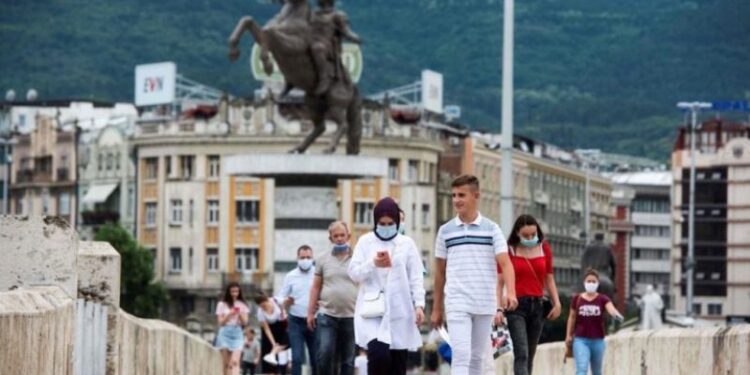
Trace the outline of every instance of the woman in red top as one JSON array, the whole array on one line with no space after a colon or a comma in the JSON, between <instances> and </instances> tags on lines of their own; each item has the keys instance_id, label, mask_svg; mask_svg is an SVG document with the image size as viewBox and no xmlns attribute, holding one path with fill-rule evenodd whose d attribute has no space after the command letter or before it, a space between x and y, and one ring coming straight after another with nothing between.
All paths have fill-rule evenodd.
<instances>
[{"instance_id":1,"label":"woman in red top","mask_svg":"<svg viewBox=\"0 0 750 375\"><path fill-rule=\"evenodd\" d=\"M518 306L515 310L507 312L506 316L509 332L514 345L514 375L528 375L532 373L533 360L545 319L555 319L560 315L561 309L557 288L554 278L552 253L549 244L544 241L544 235L536 219L530 215L520 215L516 221L508 240L510 256L515 273L516 294L518 298ZM545 285L549 294L552 305L552 309L545 316L543 300ZM498 301L503 301L503 287L502 278L498 277ZM503 272L498 265L498 274Z\"/></svg>"}]
</instances>

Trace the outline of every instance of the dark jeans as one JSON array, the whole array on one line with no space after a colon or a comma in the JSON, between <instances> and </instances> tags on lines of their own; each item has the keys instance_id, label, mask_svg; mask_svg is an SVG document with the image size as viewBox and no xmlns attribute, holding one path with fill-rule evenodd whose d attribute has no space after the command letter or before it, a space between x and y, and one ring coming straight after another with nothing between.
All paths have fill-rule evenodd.
<instances>
[{"instance_id":1,"label":"dark jeans","mask_svg":"<svg viewBox=\"0 0 750 375\"><path fill-rule=\"evenodd\" d=\"M509 332L513 343L514 361L514 375L528 375L532 374L533 362L536 350L542 330L544 322L542 299L537 297L520 297L517 309L506 313Z\"/></svg>"},{"instance_id":2,"label":"dark jeans","mask_svg":"<svg viewBox=\"0 0 750 375\"><path fill-rule=\"evenodd\" d=\"M353 318L338 318L323 314L317 315L317 323L316 332L318 341L317 354L317 375L333 375L338 372L341 375L354 375L354 369L355 350L354 335L354 327Z\"/></svg>"},{"instance_id":3,"label":"dark jeans","mask_svg":"<svg viewBox=\"0 0 750 375\"><path fill-rule=\"evenodd\" d=\"M243 361L241 366L242 374L243 375L255 375L256 364L249 362L245 362Z\"/></svg>"},{"instance_id":4,"label":"dark jeans","mask_svg":"<svg viewBox=\"0 0 750 375\"><path fill-rule=\"evenodd\" d=\"M308 329L306 319L290 315L288 318L288 331L289 341L292 352L292 375L302 375L301 367L305 360L304 349L306 344L308 351L313 375L317 374L315 363L316 363L316 341L315 332Z\"/></svg>"},{"instance_id":5,"label":"dark jeans","mask_svg":"<svg viewBox=\"0 0 750 375\"><path fill-rule=\"evenodd\" d=\"M368 343L367 352L368 364L367 362L368 375L405 375L406 373L408 354L407 350L391 350L389 345L376 340L373 340Z\"/></svg>"}]
</instances>

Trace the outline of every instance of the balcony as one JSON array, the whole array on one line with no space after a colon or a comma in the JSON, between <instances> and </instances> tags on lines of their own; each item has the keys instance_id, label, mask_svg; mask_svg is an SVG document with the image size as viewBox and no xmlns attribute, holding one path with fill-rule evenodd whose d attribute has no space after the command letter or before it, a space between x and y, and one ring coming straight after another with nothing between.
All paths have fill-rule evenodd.
<instances>
[{"instance_id":1,"label":"balcony","mask_svg":"<svg viewBox=\"0 0 750 375\"><path fill-rule=\"evenodd\" d=\"M52 181L52 175L49 171L41 170L23 169L16 172L16 183L48 183Z\"/></svg>"},{"instance_id":2,"label":"balcony","mask_svg":"<svg viewBox=\"0 0 750 375\"><path fill-rule=\"evenodd\" d=\"M80 214L82 215L83 225L87 225L98 226L110 223L116 223L119 221L120 215L118 212L112 211L84 211Z\"/></svg>"}]
</instances>

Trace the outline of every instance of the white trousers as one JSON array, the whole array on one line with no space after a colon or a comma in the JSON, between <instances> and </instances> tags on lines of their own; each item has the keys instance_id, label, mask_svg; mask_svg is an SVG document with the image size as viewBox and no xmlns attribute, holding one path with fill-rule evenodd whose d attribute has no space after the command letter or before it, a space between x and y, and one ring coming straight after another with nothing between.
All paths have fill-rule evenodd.
<instances>
[{"instance_id":1,"label":"white trousers","mask_svg":"<svg viewBox=\"0 0 750 375\"><path fill-rule=\"evenodd\" d=\"M491 327L494 315L477 315L460 312L447 313L447 321L452 353L451 375L474 375L482 373L482 365L483 359L486 355L490 342Z\"/></svg>"}]
</instances>

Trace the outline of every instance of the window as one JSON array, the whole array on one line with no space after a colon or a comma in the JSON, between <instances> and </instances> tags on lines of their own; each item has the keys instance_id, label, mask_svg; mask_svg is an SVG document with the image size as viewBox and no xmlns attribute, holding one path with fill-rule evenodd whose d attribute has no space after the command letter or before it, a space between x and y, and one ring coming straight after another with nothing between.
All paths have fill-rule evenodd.
<instances>
[{"instance_id":1,"label":"window","mask_svg":"<svg viewBox=\"0 0 750 375\"><path fill-rule=\"evenodd\" d=\"M194 297L192 296L183 296L180 298L181 304L181 311L184 316L191 314L194 310Z\"/></svg>"},{"instance_id":2,"label":"window","mask_svg":"<svg viewBox=\"0 0 750 375\"><path fill-rule=\"evenodd\" d=\"M191 273L191 275L193 271L194 259L194 252L192 247L189 247L188 258L188 273Z\"/></svg>"},{"instance_id":3,"label":"window","mask_svg":"<svg viewBox=\"0 0 750 375\"><path fill-rule=\"evenodd\" d=\"M181 177L185 179L189 179L193 177L193 164L194 156L182 155L184 156L180 156Z\"/></svg>"},{"instance_id":4,"label":"window","mask_svg":"<svg viewBox=\"0 0 750 375\"><path fill-rule=\"evenodd\" d=\"M429 204L422 204L422 228L426 228L430 227L429 214L430 216L430 208Z\"/></svg>"},{"instance_id":5,"label":"window","mask_svg":"<svg viewBox=\"0 0 750 375\"><path fill-rule=\"evenodd\" d=\"M146 158L145 161L145 178L148 179L155 179L157 178L158 168L158 159L156 158Z\"/></svg>"},{"instance_id":6,"label":"window","mask_svg":"<svg viewBox=\"0 0 750 375\"><path fill-rule=\"evenodd\" d=\"M418 178L419 174L418 173L418 161L416 160L409 160L408 163L408 181L411 182L416 182Z\"/></svg>"},{"instance_id":7,"label":"window","mask_svg":"<svg viewBox=\"0 0 750 375\"><path fill-rule=\"evenodd\" d=\"M218 178L220 173L220 157L217 155L210 155L208 158L208 177L211 178Z\"/></svg>"},{"instance_id":8,"label":"window","mask_svg":"<svg viewBox=\"0 0 750 375\"><path fill-rule=\"evenodd\" d=\"M165 169L166 177L169 178L171 177L172 171L172 163L171 156L165 156Z\"/></svg>"},{"instance_id":9,"label":"window","mask_svg":"<svg viewBox=\"0 0 750 375\"><path fill-rule=\"evenodd\" d=\"M355 202L355 208L354 223L361 225L373 225L373 212L374 204L371 202Z\"/></svg>"},{"instance_id":10,"label":"window","mask_svg":"<svg viewBox=\"0 0 750 375\"><path fill-rule=\"evenodd\" d=\"M670 237L670 226L662 226L640 225L635 226L635 236L656 237Z\"/></svg>"},{"instance_id":11,"label":"window","mask_svg":"<svg viewBox=\"0 0 750 375\"><path fill-rule=\"evenodd\" d=\"M41 195L42 195L42 215L48 215L49 213L49 192L45 190L44 190Z\"/></svg>"},{"instance_id":12,"label":"window","mask_svg":"<svg viewBox=\"0 0 750 375\"><path fill-rule=\"evenodd\" d=\"M59 195L59 205L58 214L61 215L65 216L70 215L70 193L66 192L64 192Z\"/></svg>"},{"instance_id":13,"label":"window","mask_svg":"<svg viewBox=\"0 0 750 375\"><path fill-rule=\"evenodd\" d=\"M217 225L219 221L219 201L217 200L209 200L208 203L208 224L211 225Z\"/></svg>"},{"instance_id":14,"label":"window","mask_svg":"<svg viewBox=\"0 0 750 375\"><path fill-rule=\"evenodd\" d=\"M709 304L707 305L708 309L708 315L722 315L722 305L720 304Z\"/></svg>"},{"instance_id":15,"label":"window","mask_svg":"<svg viewBox=\"0 0 750 375\"><path fill-rule=\"evenodd\" d=\"M388 175L390 180L393 181L399 181L399 159L389 159Z\"/></svg>"},{"instance_id":16,"label":"window","mask_svg":"<svg viewBox=\"0 0 750 375\"><path fill-rule=\"evenodd\" d=\"M257 270L258 266L258 248L235 248L236 271L248 271Z\"/></svg>"},{"instance_id":17,"label":"window","mask_svg":"<svg viewBox=\"0 0 750 375\"><path fill-rule=\"evenodd\" d=\"M237 223L245 224L252 223L257 223L259 220L259 200L237 200L236 203L236 219Z\"/></svg>"},{"instance_id":18,"label":"window","mask_svg":"<svg viewBox=\"0 0 750 375\"><path fill-rule=\"evenodd\" d=\"M15 214L18 215L23 215L24 213L24 206L23 208L24 198L22 197L18 197L16 200Z\"/></svg>"},{"instance_id":19,"label":"window","mask_svg":"<svg viewBox=\"0 0 750 375\"><path fill-rule=\"evenodd\" d=\"M218 302L217 298L207 298L207 313L210 314L214 314L216 310L217 302Z\"/></svg>"},{"instance_id":20,"label":"window","mask_svg":"<svg viewBox=\"0 0 750 375\"><path fill-rule=\"evenodd\" d=\"M698 316L702 314L702 305L699 303L694 303L693 306L693 314Z\"/></svg>"},{"instance_id":21,"label":"window","mask_svg":"<svg viewBox=\"0 0 750 375\"><path fill-rule=\"evenodd\" d=\"M182 224L182 200L176 199L170 200L170 205L171 217L170 224L177 225Z\"/></svg>"},{"instance_id":22,"label":"window","mask_svg":"<svg viewBox=\"0 0 750 375\"><path fill-rule=\"evenodd\" d=\"M156 223L157 203L153 202L149 202L151 203L146 203L145 212L145 219L146 223L145 223L147 227L153 227L157 224Z\"/></svg>"},{"instance_id":23,"label":"window","mask_svg":"<svg viewBox=\"0 0 750 375\"><path fill-rule=\"evenodd\" d=\"M147 249L148 252L151 257L152 269L155 270L156 270L157 251L156 250L155 248L151 248Z\"/></svg>"},{"instance_id":24,"label":"window","mask_svg":"<svg viewBox=\"0 0 750 375\"><path fill-rule=\"evenodd\" d=\"M194 203L193 199L190 199L189 201L188 212L188 223L191 227L192 226L194 217Z\"/></svg>"},{"instance_id":25,"label":"window","mask_svg":"<svg viewBox=\"0 0 750 375\"><path fill-rule=\"evenodd\" d=\"M182 271L182 248L170 248L170 272L177 273Z\"/></svg>"},{"instance_id":26,"label":"window","mask_svg":"<svg viewBox=\"0 0 750 375\"><path fill-rule=\"evenodd\" d=\"M120 170L120 155L119 150L115 155L115 168L116 170Z\"/></svg>"},{"instance_id":27,"label":"window","mask_svg":"<svg viewBox=\"0 0 750 375\"><path fill-rule=\"evenodd\" d=\"M103 154L101 153L100 152L97 156L97 167L98 171L102 171L104 163L103 162Z\"/></svg>"},{"instance_id":28,"label":"window","mask_svg":"<svg viewBox=\"0 0 750 375\"><path fill-rule=\"evenodd\" d=\"M219 268L219 263L218 248L209 248L206 250L207 262L207 270L209 273L218 272Z\"/></svg>"},{"instance_id":29,"label":"window","mask_svg":"<svg viewBox=\"0 0 750 375\"><path fill-rule=\"evenodd\" d=\"M114 157L112 153L107 153L106 166L106 170L109 171L112 169L113 165Z\"/></svg>"}]
</instances>

